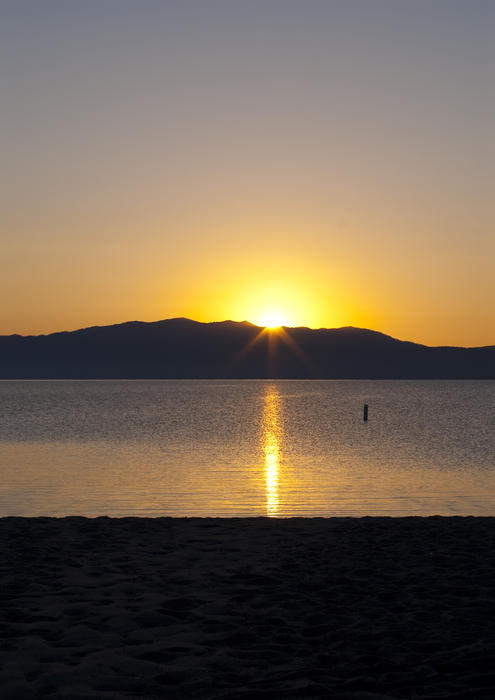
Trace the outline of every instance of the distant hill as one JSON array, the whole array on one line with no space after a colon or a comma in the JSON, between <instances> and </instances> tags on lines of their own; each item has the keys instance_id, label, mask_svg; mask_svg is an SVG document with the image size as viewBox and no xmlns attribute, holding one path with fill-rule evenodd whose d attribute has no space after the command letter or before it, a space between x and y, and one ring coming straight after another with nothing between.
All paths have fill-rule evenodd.
<instances>
[{"instance_id":1,"label":"distant hill","mask_svg":"<svg viewBox=\"0 0 495 700\"><path fill-rule=\"evenodd\" d=\"M0 336L0 378L310 378L444 378L495 379L495 346L477 348L431 347L400 341L378 332L350 327L335 329L286 328L280 333L269 333L247 322L201 323L181 318L148 323L135 321L106 327L93 327L75 331L36 336Z\"/></svg>"}]
</instances>

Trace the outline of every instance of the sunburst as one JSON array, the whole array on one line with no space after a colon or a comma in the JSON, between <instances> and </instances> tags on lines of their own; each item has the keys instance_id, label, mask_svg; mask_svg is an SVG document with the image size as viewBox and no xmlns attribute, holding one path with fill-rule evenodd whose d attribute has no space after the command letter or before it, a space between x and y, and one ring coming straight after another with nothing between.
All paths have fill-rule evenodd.
<instances>
[{"instance_id":1,"label":"sunburst","mask_svg":"<svg viewBox=\"0 0 495 700\"><path fill-rule=\"evenodd\" d=\"M271 309L261 314L257 324L264 328L272 329L277 329L288 325L288 320L287 316L283 312L276 309Z\"/></svg>"}]
</instances>

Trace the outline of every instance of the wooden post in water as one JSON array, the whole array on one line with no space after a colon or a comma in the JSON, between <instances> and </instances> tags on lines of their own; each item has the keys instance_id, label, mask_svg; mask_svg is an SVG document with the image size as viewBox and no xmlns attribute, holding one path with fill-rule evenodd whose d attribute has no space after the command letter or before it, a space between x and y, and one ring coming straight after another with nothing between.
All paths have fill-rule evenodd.
<instances>
[{"instance_id":1,"label":"wooden post in water","mask_svg":"<svg viewBox=\"0 0 495 700\"><path fill-rule=\"evenodd\" d=\"M368 404L364 404L363 415L363 421L367 421L368 419Z\"/></svg>"}]
</instances>

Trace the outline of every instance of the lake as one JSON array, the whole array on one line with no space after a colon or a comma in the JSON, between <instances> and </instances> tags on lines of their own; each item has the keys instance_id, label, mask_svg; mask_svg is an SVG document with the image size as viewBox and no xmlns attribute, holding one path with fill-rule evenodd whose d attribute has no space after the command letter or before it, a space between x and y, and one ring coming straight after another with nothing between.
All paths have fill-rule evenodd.
<instances>
[{"instance_id":1,"label":"lake","mask_svg":"<svg viewBox=\"0 0 495 700\"><path fill-rule=\"evenodd\" d=\"M0 515L47 516L79 515L94 516L312 516L495 515L495 381L423 381L293 380L20 381L0 381ZM363 422L363 404L369 404L369 421Z\"/></svg>"}]
</instances>

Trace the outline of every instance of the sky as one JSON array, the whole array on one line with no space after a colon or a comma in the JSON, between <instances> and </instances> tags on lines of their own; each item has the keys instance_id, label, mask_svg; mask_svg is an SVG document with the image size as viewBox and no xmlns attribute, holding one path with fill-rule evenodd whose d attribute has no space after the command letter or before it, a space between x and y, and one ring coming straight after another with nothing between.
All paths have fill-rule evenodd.
<instances>
[{"instance_id":1,"label":"sky","mask_svg":"<svg viewBox=\"0 0 495 700\"><path fill-rule=\"evenodd\" d=\"M261 325L273 318L291 326L332 327L355 325L428 345L495 345L495 80L495 3L490 0L248 0L0 0L0 145L3 163L0 172L0 334L35 334L136 320L150 321L183 315L200 321L247 320Z\"/></svg>"}]
</instances>

